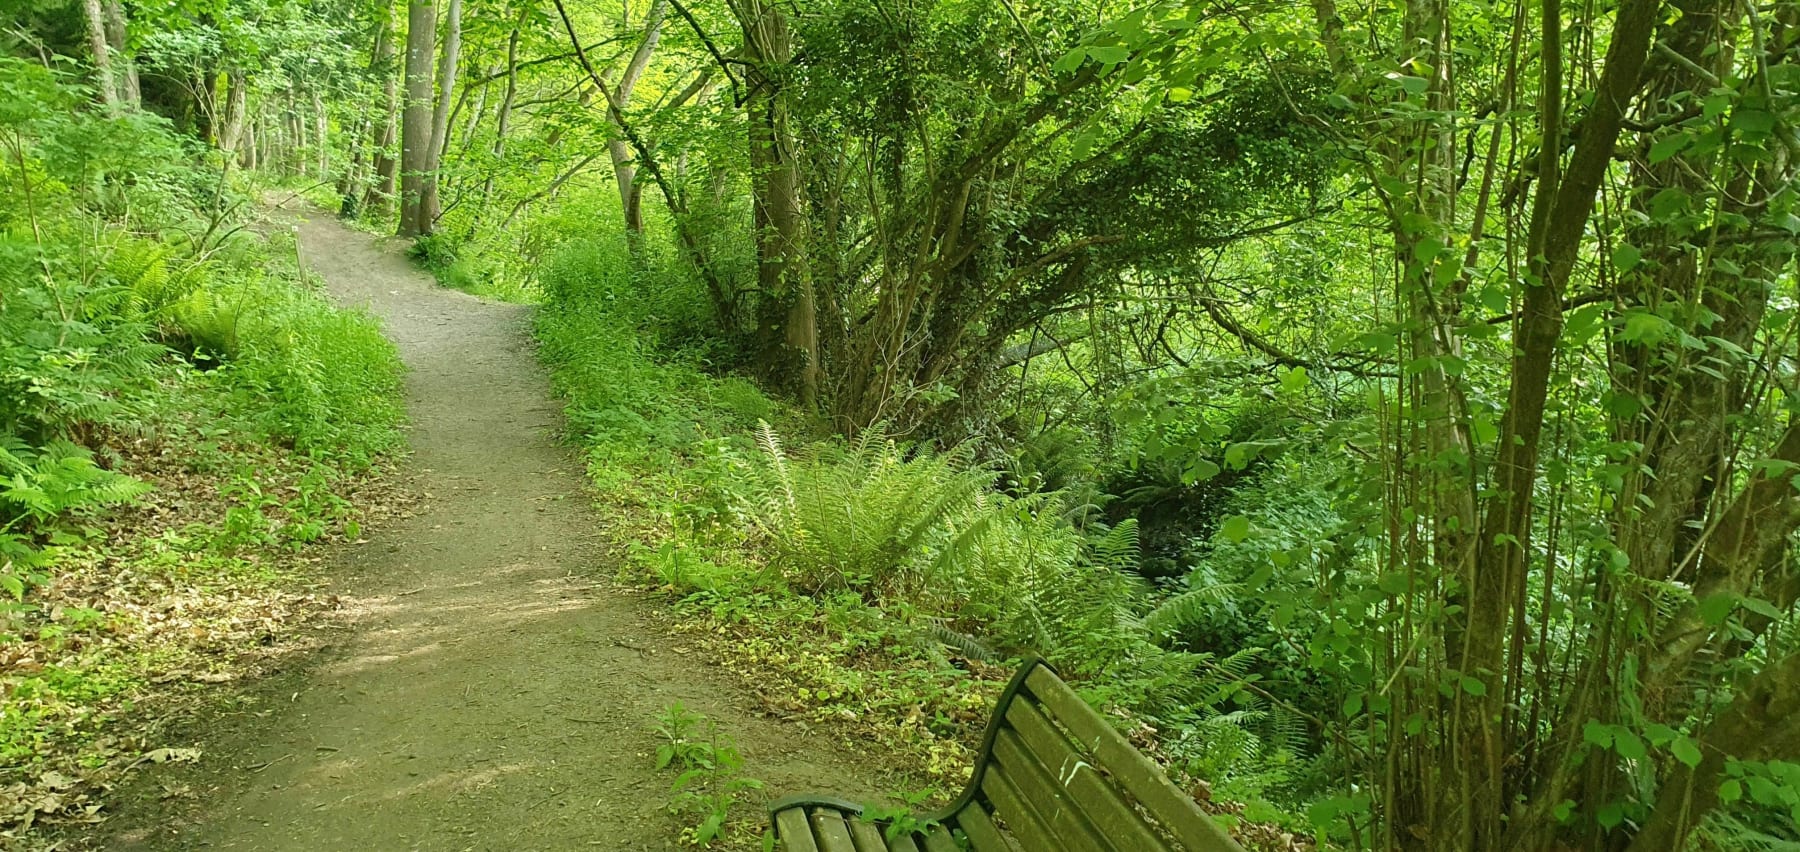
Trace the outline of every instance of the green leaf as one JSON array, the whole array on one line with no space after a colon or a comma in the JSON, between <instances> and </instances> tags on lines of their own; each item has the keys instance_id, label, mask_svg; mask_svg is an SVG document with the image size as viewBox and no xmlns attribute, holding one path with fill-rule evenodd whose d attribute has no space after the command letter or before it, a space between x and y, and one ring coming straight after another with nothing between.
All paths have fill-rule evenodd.
<instances>
[{"instance_id":1,"label":"green leaf","mask_svg":"<svg viewBox=\"0 0 1800 852\"><path fill-rule=\"evenodd\" d=\"M1665 338L1673 327L1668 321L1654 313L1642 310L1636 310L1627 314L1624 327L1620 335L1623 340L1646 344L1653 344Z\"/></svg>"},{"instance_id":2,"label":"green leaf","mask_svg":"<svg viewBox=\"0 0 1800 852\"><path fill-rule=\"evenodd\" d=\"M1684 133L1677 133L1660 139L1651 146L1649 153L1649 160L1650 164L1656 164L1668 159L1678 153L1692 143L1692 138Z\"/></svg>"},{"instance_id":3,"label":"green leaf","mask_svg":"<svg viewBox=\"0 0 1800 852\"><path fill-rule=\"evenodd\" d=\"M1745 596L1738 599L1738 603L1748 610L1771 619L1780 619L1783 615L1782 611L1769 602L1755 597Z\"/></svg>"},{"instance_id":4,"label":"green leaf","mask_svg":"<svg viewBox=\"0 0 1800 852\"><path fill-rule=\"evenodd\" d=\"M694 831L694 841L701 844L707 844L718 836L722 827L725 817L724 813L714 812L707 817Z\"/></svg>"},{"instance_id":5,"label":"green leaf","mask_svg":"<svg viewBox=\"0 0 1800 852\"><path fill-rule=\"evenodd\" d=\"M1195 456L1188 464L1183 472L1183 479L1186 484L1192 484L1210 479L1218 474L1221 469L1217 464L1203 457Z\"/></svg>"},{"instance_id":6,"label":"green leaf","mask_svg":"<svg viewBox=\"0 0 1800 852\"><path fill-rule=\"evenodd\" d=\"M1723 592L1710 595L1700 601L1697 606L1697 613L1705 624L1716 627L1724 623L1736 606L1737 596L1727 592Z\"/></svg>"},{"instance_id":7,"label":"green leaf","mask_svg":"<svg viewBox=\"0 0 1800 852\"><path fill-rule=\"evenodd\" d=\"M1324 830L1330 827L1342 811L1342 804L1336 797L1320 799L1307 808L1306 815L1309 822L1317 829Z\"/></svg>"},{"instance_id":8,"label":"green leaf","mask_svg":"<svg viewBox=\"0 0 1800 852\"><path fill-rule=\"evenodd\" d=\"M1485 683L1477 678L1465 675L1461 677L1460 684L1464 692L1474 696L1485 696L1487 693L1487 687Z\"/></svg>"},{"instance_id":9,"label":"green leaf","mask_svg":"<svg viewBox=\"0 0 1800 852\"><path fill-rule=\"evenodd\" d=\"M1307 370L1302 366L1297 366L1278 374L1279 381L1283 390L1290 393L1298 393L1306 388L1308 379Z\"/></svg>"},{"instance_id":10,"label":"green leaf","mask_svg":"<svg viewBox=\"0 0 1800 852\"><path fill-rule=\"evenodd\" d=\"M1423 94L1429 87L1429 82L1426 78L1400 74L1396 72L1391 72L1386 76L1390 81L1395 83L1410 95Z\"/></svg>"},{"instance_id":11,"label":"green leaf","mask_svg":"<svg viewBox=\"0 0 1800 852\"><path fill-rule=\"evenodd\" d=\"M1603 828L1610 829L1615 828L1623 822L1624 815L1623 804L1615 802L1604 806L1596 813L1596 819Z\"/></svg>"},{"instance_id":12,"label":"green leaf","mask_svg":"<svg viewBox=\"0 0 1800 852\"><path fill-rule=\"evenodd\" d=\"M1615 730L1614 743L1614 750L1623 757L1633 760L1644 760L1647 755L1647 748L1644 742L1637 734L1622 728Z\"/></svg>"},{"instance_id":13,"label":"green leaf","mask_svg":"<svg viewBox=\"0 0 1800 852\"><path fill-rule=\"evenodd\" d=\"M1719 786L1718 795L1721 802L1728 803L1735 802L1742 798L1743 790L1742 783L1736 779L1728 779Z\"/></svg>"},{"instance_id":14,"label":"green leaf","mask_svg":"<svg viewBox=\"0 0 1800 852\"><path fill-rule=\"evenodd\" d=\"M1086 50L1078 47L1066 53L1052 66L1052 70L1058 73L1069 73L1078 70L1088 55Z\"/></svg>"},{"instance_id":15,"label":"green leaf","mask_svg":"<svg viewBox=\"0 0 1800 852\"><path fill-rule=\"evenodd\" d=\"M1699 747L1691 738L1683 736L1673 741L1671 745L1671 752L1677 760L1691 769L1697 767L1702 757Z\"/></svg>"},{"instance_id":16,"label":"green leaf","mask_svg":"<svg viewBox=\"0 0 1800 852\"><path fill-rule=\"evenodd\" d=\"M1642 258L1642 252L1636 247L1628 243L1620 243L1614 250L1612 254L1612 260L1615 268L1621 273L1628 272L1639 264Z\"/></svg>"},{"instance_id":17,"label":"green leaf","mask_svg":"<svg viewBox=\"0 0 1800 852\"><path fill-rule=\"evenodd\" d=\"M1096 46L1087 48L1087 55L1104 64L1115 65L1126 62L1130 57L1130 49L1120 46Z\"/></svg>"},{"instance_id":18,"label":"green leaf","mask_svg":"<svg viewBox=\"0 0 1800 852\"><path fill-rule=\"evenodd\" d=\"M1775 127L1776 121L1774 115L1768 111L1757 109L1741 109L1733 112L1731 124L1734 130L1741 134L1765 134L1771 132Z\"/></svg>"},{"instance_id":19,"label":"green leaf","mask_svg":"<svg viewBox=\"0 0 1800 852\"><path fill-rule=\"evenodd\" d=\"M1570 819L1573 814L1574 804L1573 800L1565 799L1556 805L1552 812L1553 818L1560 824L1566 824Z\"/></svg>"},{"instance_id":20,"label":"green leaf","mask_svg":"<svg viewBox=\"0 0 1800 852\"><path fill-rule=\"evenodd\" d=\"M1220 533L1229 543L1239 543L1247 539L1251 531L1251 523L1249 517L1238 515L1227 519L1220 525Z\"/></svg>"}]
</instances>

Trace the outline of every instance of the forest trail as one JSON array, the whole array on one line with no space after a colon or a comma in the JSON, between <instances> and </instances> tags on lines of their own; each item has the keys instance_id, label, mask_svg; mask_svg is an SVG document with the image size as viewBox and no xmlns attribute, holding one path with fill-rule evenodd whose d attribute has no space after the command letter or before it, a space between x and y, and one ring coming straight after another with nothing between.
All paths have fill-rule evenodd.
<instances>
[{"instance_id":1,"label":"forest trail","mask_svg":"<svg viewBox=\"0 0 1800 852\"><path fill-rule=\"evenodd\" d=\"M319 273L341 304L368 306L383 322L407 364L413 478L428 497L416 515L371 532L369 542L343 551L337 585L364 610L352 632L310 672L233 720L206 753L211 775L196 824L155 828L122 845L148 849L370 850L677 849L667 805L672 774L654 769L653 717L675 701L705 714L739 742L749 776L762 778L772 793L834 788L860 794L871 780L819 738L753 713L752 699L725 674L677 651L682 642L647 625L631 599L610 592L602 559L579 458L554 438L560 414L529 344L529 307L487 302L440 287L399 253L315 210L296 223L302 260Z\"/></svg>"}]
</instances>

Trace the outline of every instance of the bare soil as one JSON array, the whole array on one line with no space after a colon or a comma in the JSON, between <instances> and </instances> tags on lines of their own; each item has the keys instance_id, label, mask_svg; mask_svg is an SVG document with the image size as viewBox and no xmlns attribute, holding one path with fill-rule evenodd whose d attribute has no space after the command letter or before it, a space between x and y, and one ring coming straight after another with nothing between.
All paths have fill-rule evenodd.
<instances>
[{"instance_id":1,"label":"bare soil","mask_svg":"<svg viewBox=\"0 0 1800 852\"><path fill-rule=\"evenodd\" d=\"M671 773L655 770L653 718L674 702L706 715L739 744L749 775L763 779L772 795L822 789L867 796L873 779L870 755L856 756L796 725L767 718L741 685L647 615L647 603L615 587L577 456L556 440L560 414L530 347L528 306L492 303L440 287L389 246L315 211L293 217L302 255L342 304L365 306L382 319L410 369L407 389L413 454L406 466L425 500L417 512L344 549L330 573L338 592L352 602L355 622L312 664L265 681L195 733L204 756L196 766L150 767L101 842L113 849L378 850L677 849L677 823L667 812Z\"/></svg>"}]
</instances>

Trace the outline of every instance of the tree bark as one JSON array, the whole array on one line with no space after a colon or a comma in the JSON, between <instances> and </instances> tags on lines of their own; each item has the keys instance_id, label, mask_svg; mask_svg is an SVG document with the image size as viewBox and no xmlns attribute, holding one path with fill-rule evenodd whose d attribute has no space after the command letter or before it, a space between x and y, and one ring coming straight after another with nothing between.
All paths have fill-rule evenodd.
<instances>
[{"instance_id":1,"label":"tree bark","mask_svg":"<svg viewBox=\"0 0 1800 852\"><path fill-rule=\"evenodd\" d=\"M451 107L453 103L460 56L462 0L448 0L441 55L438 66L438 89L432 115L432 121L425 173L422 177L418 227L419 234L430 234L441 212L439 175L445 150L448 145Z\"/></svg>"},{"instance_id":2,"label":"tree bark","mask_svg":"<svg viewBox=\"0 0 1800 852\"><path fill-rule=\"evenodd\" d=\"M329 179L330 171L329 116L317 87L311 90L311 100L313 124L313 158L316 169L316 178L322 181Z\"/></svg>"},{"instance_id":3,"label":"tree bark","mask_svg":"<svg viewBox=\"0 0 1800 852\"><path fill-rule=\"evenodd\" d=\"M517 94L518 63L518 49L521 31L529 13L529 8L523 8L515 21L508 36L504 93L497 112L496 134L491 149L492 160L486 170L481 192L481 203L474 214L472 228L479 227L492 197L495 171L504 158L514 102Z\"/></svg>"},{"instance_id":4,"label":"tree bark","mask_svg":"<svg viewBox=\"0 0 1800 852\"><path fill-rule=\"evenodd\" d=\"M106 0L105 9L107 38L117 65L117 83L122 103L131 108L138 108L141 103L141 90L138 73L128 42L129 33L127 19L120 0Z\"/></svg>"},{"instance_id":5,"label":"tree bark","mask_svg":"<svg viewBox=\"0 0 1800 852\"><path fill-rule=\"evenodd\" d=\"M658 43L669 6L668 0L656 0L647 14L643 37L611 95L614 107L622 113L627 109L637 82L647 67ZM636 200L635 178L636 170L629 142L620 136L609 140L609 150L620 200L624 226L629 236L642 234L643 225Z\"/></svg>"},{"instance_id":6,"label":"tree bark","mask_svg":"<svg viewBox=\"0 0 1800 852\"><path fill-rule=\"evenodd\" d=\"M227 92L225 98L224 115L217 141L220 150L230 156L237 157L241 165L250 167L255 161L253 146L245 144L247 125L247 79L244 70L233 68L226 73Z\"/></svg>"},{"instance_id":7,"label":"tree bark","mask_svg":"<svg viewBox=\"0 0 1800 852\"><path fill-rule=\"evenodd\" d=\"M372 143L373 180L362 198L363 209L384 213L395 196L397 164L394 152L398 103L398 76L394 63L394 39L391 10L384 4L381 11L383 16L371 68L381 77L383 88Z\"/></svg>"},{"instance_id":8,"label":"tree bark","mask_svg":"<svg viewBox=\"0 0 1800 852\"><path fill-rule=\"evenodd\" d=\"M759 286L758 341L762 371L775 384L796 394L802 404L811 409L817 403L820 381L816 299L807 258L807 228L797 147L789 126L788 106L783 84L792 55L792 37L783 11L765 0L734 0L732 8L744 33L745 54L748 63L746 107L749 119L749 146L753 191L753 227L756 235Z\"/></svg>"},{"instance_id":9,"label":"tree bark","mask_svg":"<svg viewBox=\"0 0 1800 852\"><path fill-rule=\"evenodd\" d=\"M84 0L83 5L88 31L89 44L96 73L96 86L102 102L108 112L117 114L119 107L118 89L115 81L105 23L100 0Z\"/></svg>"},{"instance_id":10,"label":"tree bark","mask_svg":"<svg viewBox=\"0 0 1800 852\"><path fill-rule=\"evenodd\" d=\"M1662 782L1650 817L1629 846L1630 852L1658 852L1688 848L1688 837L1703 817L1718 805L1721 779L1728 760L1763 761L1776 759L1791 760L1800 753L1800 654L1794 654L1766 666L1741 688L1728 706L1698 736L1703 759L1693 768L1674 762Z\"/></svg>"},{"instance_id":11,"label":"tree bark","mask_svg":"<svg viewBox=\"0 0 1800 852\"><path fill-rule=\"evenodd\" d=\"M397 234L407 237L419 236L429 231L424 216L424 179L430 168L432 139L432 74L436 29L436 10L433 0L409 0L407 41L405 65L405 99L402 117L402 144L400 168L400 216Z\"/></svg>"}]
</instances>

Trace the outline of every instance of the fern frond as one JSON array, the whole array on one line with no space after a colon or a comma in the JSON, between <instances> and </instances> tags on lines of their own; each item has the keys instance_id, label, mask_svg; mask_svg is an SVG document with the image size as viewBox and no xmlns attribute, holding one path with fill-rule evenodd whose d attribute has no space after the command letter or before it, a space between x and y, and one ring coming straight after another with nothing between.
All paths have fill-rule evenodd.
<instances>
[{"instance_id":1,"label":"fern frond","mask_svg":"<svg viewBox=\"0 0 1800 852\"><path fill-rule=\"evenodd\" d=\"M1174 635L1189 626L1202 623L1207 615L1215 608L1241 597L1244 592L1242 584L1230 583L1201 587L1184 592L1164 601L1142 618L1142 626L1151 637L1164 638Z\"/></svg>"},{"instance_id":2,"label":"fern frond","mask_svg":"<svg viewBox=\"0 0 1800 852\"><path fill-rule=\"evenodd\" d=\"M1135 572L1138 565L1140 550L1140 538L1137 518L1126 518L1093 543L1092 560L1094 564L1122 573Z\"/></svg>"},{"instance_id":3,"label":"fern frond","mask_svg":"<svg viewBox=\"0 0 1800 852\"><path fill-rule=\"evenodd\" d=\"M941 644L961 654L967 659L990 663L999 661L1001 655L991 648L974 637L952 629L937 619L931 619L926 622L926 630L929 635Z\"/></svg>"}]
</instances>

